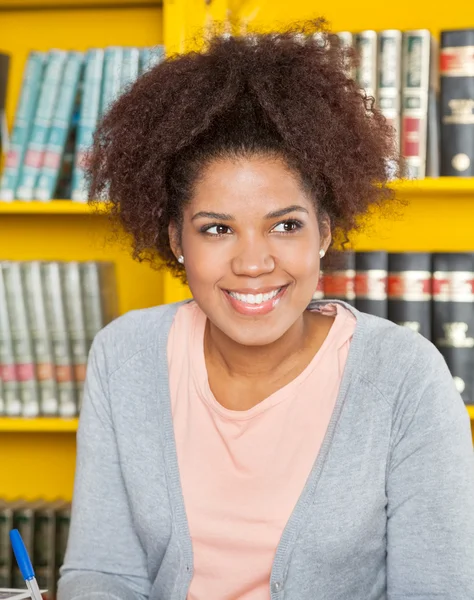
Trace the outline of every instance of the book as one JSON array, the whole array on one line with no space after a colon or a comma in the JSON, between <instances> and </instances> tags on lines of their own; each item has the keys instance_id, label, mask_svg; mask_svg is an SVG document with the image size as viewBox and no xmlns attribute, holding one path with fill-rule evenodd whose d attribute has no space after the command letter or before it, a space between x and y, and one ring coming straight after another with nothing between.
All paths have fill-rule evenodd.
<instances>
[{"instance_id":1,"label":"book","mask_svg":"<svg viewBox=\"0 0 474 600\"><path fill-rule=\"evenodd\" d=\"M356 70L356 79L361 89L363 89L367 97L371 97L377 100L378 77L377 58L377 33L371 30L367 30L356 34L354 42L356 51L359 58L359 63Z\"/></svg>"},{"instance_id":2,"label":"book","mask_svg":"<svg viewBox=\"0 0 474 600\"><path fill-rule=\"evenodd\" d=\"M402 60L403 67L402 76L402 110L401 153L404 158L407 177L411 179L423 179L426 174L427 146L428 116L428 100L430 87L433 83L432 71L433 65L436 60L434 41L429 30L422 29L408 31L403 33Z\"/></svg>"},{"instance_id":3,"label":"book","mask_svg":"<svg viewBox=\"0 0 474 600\"><path fill-rule=\"evenodd\" d=\"M370 251L368 252L356 252L355 257L355 279L354 283L355 293L355 307L359 310L383 318L387 318L388 314L387 280L388 274L388 254L384 251Z\"/></svg>"},{"instance_id":4,"label":"book","mask_svg":"<svg viewBox=\"0 0 474 600\"><path fill-rule=\"evenodd\" d=\"M431 340L431 301L432 297L431 254L422 252L406 252L404 253L390 253L388 259L388 318L395 323L409 328L419 333L425 337Z\"/></svg>"},{"instance_id":5,"label":"book","mask_svg":"<svg viewBox=\"0 0 474 600\"><path fill-rule=\"evenodd\" d=\"M102 116L106 113L113 103L118 97L121 91L122 68L123 62L123 48L118 46L112 46L105 49L103 71L101 96L100 105L100 115Z\"/></svg>"},{"instance_id":6,"label":"book","mask_svg":"<svg viewBox=\"0 0 474 600\"><path fill-rule=\"evenodd\" d=\"M22 406L16 368L9 314L8 310L5 279L3 274L2 263L0 263L0 377L2 383L4 406L4 415L14 417L21 416L22 412Z\"/></svg>"},{"instance_id":7,"label":"book","mask_svg":"<svg viewBox=\"0 0 474 600\"><path fill-rule=\"evenodd\" d=\"M85 320L80 267L80 263L76 262L68 262L61 265L62 286L64 291L64 296L66 313L67 329L70 342L76 398L79 411L81 407L84 383L86 374L86 368L88 353L88 345Z\"/></svg>"},{"instance_id":8,"label":"book","mask_svg":"<svg viewBox=\"0 0 474 600\"><path fill-rule=\"evenodd\" d=\"M446 30L441 32L441 48L440 63L441 85L441 176L455 176L470 177L474 176L474 28L458 30Z\"/></svg>"},{"instance_id":9,"label":"book","mask_svg":"<svg viewBox=\"0 0 474 600\"><path fill-rule=\"evenodd\" d=\"M47 599L54 599L56 591L57 574L56 561L57 513L64 507L65 503L62 499L52 502L46 502L35 511L34 530L34 544L33 561L37 582L39 587L48 590Z\"/></svg>"},{"instance_id":10,"label":"book","mask_svg":"<svg viewBox=\"0 0 474 600\"><path fill-rule=\"evenodd\" d=\"M350 250L344 251L335 251L325 257L324 276L324 298L343 300L353 306L355 299L355 253Z\"/></svg>"},{"instance_id":11,"label":"book","mask_svg":"<svg viewBox=\"0 0 474 600\"><path fill-rule=\"evenodd\" d=\"M140 62L139 67L140 71L140 75L150 70L155 66L160 63L165 59L165 49L163 45L158 45L153 47L144 48L140 50Z\"/></svg>"},{"instance_id":12,"label":"book","mask_svg":"<svg viewBox=\"0 0 474 600\"><path fill-rule=\"evenodd\" d=\"M72 200L83 202L87 201L87 192L84 165L86 154L91 145L99 116L101 97L101 88L104 58L104 49L92 49L87 52L85 61L84 80L82 86L82 94L79 119L77 129L74 164L72 172L71 193Z\"/></svg>"},{"instance_id":13,"label":"book","mask_svg":"<svg viewBox=\"0 0 474 600\"><path fill-rule=\"evenodd\" d=\"M53 261L42 263L42 273L45 296L46 313L49 327L55 364L55 371L58 394L58 413L60 417L70 418L77 415L77 408L70 343L67 326L65 305L62 285L61 266L59 262Z\"/></svg>"},{"instance_id":14,"label":"book","mask_svg":"<svg viewBox=\"0 0 474 600\"><path fill-rule=\"evenodd\" d=\"M124 92L135 82L139 75L140 67L140 52L138 48L131 47L127 47L123 49L121 74L120 83L120 93Z\"/></svg>"},{"instance_id":15,"label":"book","mask_svg":"<svg viewBox=\"0 0 474 600\"><path fill-rule=\"evenodd\" d=\"M0 499L0 588L7 588L11 585L12 554L10 544L9 533L13 527L13 508L12 504Z\"/></svg>"},{"instance_id":16,"label":"book","mask_svg":"<svg viewBox=\"0 0 474 600\"><path fill-rule=\"evenodd\" d=\"M37 417L40 413L40 406L36 368L31 335L28 319L23 282L19 263L5 261L1 266L3 272L6 294L6 301L9 318L14 358L21 403L21 414L25 417Z\"/></svg>"},{"instance_id":17,"label":"book","mask_svg":"<svg viewBox=\"0 0 474 600\"><path fill-rule=\"evenodd\" d=\"M339 43L341 48L345 51L346 55L348 50L354 50L354 36L352 32L348 31L341 31L336 33L339 39ZM346 64L344 70L347 76L351 79L355 79L356 75L356 70L351 64ZM349 63L351 61L346 60L346 63Z\"/></svg>"},{"instance_id":18,"label":"book","mask_svg":"<svg viewBox=\"0 0 474 600\"><path fill-rule=\"evenodd\" d=\"M20 200L32 200L37 180L43 161L43 157L54 113L57 103L67 52L59 50L51 50L48 55L37 106L19 179L16 196Z\"/></svg>"},{"instance_id":19,"label":"book","mask_svg":"<svg viewBox=\"0 0 474 600\"><path fill-rule=\"evenodd\" d=\"M33 51L28 56L26 67L24 71L22 85L5 165L0 183L0 200L7 201L14 201L22 164L32 125L43 75L46 53Z\"/></svg>"},{"instance_id":20,"label":"book","mask_svg":"<svg viewBox=\"0 0 474 600\"><path fill-rule=\"evenodd\" d=\"M80 79L84 62L84 55L80 52L70 52L67 57L57 103L48 136L40 172L35 187L34 194L35 200L48 201L54 197L70 131L72 125L73 113L77 99Z\"/></svg>"},{"instance_id":21,"label":"book","mask_svg":"<svg viewBox=\"0 0 474 600\"><path fill-rule=\"evenodd\" d=\"M38 261L28 261L21 264L23 283L30 330L39 391L40 415L52 417L58 415L58 393L55 374L55 367L51 339L46 312L45 295L41 270L43 265Z\"/></svg>"},{"instance_id":22,"label":"book","mask_svg":"<svg viewBox=\"0 0 474 600\"><path fill-rule=\"evenodd\" d=\"M398 150L400 146L401 114L401 78L402 34L400 30L393 29L380 31L378 41L379 46L378 49L379 56L378 63L378 89L377 93L378 103L378 107L389 123L395 131L395 139Z\"/></svg>"},{"instance_id":23,"label":"book","mask_svg":"<svg viewBox=\"0 0 474 600\"><path fill-rule=\"evenodd\" d=\"M116 317L118 313L117 306L116 286L115 267L113 263L100 263L90 261L81 263L81 278L83 294L83 300L86 328L87 344L88 352L96 333Z\"/></svg>"},{"instance_id":24,"label":"book","mask_svg":"<svg viewBox=\"0 0 474 600\"><path fill-rule=\"evenodd\" d=\"M60 567L63 565L65 557L69 535L71 518L71 503L66 502L56 513L56 530L55 549L56 581L58 581L60 576Z\"/></svg>"},{"instance_id":25,"label":"book","mask_svg":"<svg viewBox=\"0 0 474 600\"><path fill-rule=\"evenodd\" d=\"M433 341L445 359L453 378L458 391L467 405L474 405L474 253L433 253Z\"/></svg>"}]
</instances>

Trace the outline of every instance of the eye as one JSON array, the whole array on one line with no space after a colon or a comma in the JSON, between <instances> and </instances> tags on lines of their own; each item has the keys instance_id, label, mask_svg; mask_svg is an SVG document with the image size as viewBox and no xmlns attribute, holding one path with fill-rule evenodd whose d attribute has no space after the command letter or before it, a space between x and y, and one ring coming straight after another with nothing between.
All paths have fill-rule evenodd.
<instances>
[{"instance_id":1,"label":"eye","mask_svg":"<svg viewBox=\"0 0 474 600\"><path fill-rule=\"evenodd\" d=\"M280 223L275 226L272 231L279 233L290 233L298 230L302 228L303 224L298 220L290 219L292 220L287 220Z\"/></svg>"},{"instance_id":2,"label":"eye","mask_svg":"<svg viewBox=\"0 0 474 600\"><path fill-rule=\"evenodd\" d=\"M219 236L228 234L231 231L229 227L225 225L221 224L214 224L212 225L207 225L201 228L202 232L212 236Z\"/></svg>"}]
</instances>

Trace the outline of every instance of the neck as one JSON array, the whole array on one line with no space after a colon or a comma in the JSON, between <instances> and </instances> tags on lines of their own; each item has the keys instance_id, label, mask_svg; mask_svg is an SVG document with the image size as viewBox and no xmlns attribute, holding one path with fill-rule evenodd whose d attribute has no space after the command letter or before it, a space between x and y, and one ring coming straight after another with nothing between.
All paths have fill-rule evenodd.
<instances>
[{"instance_id":1,"label":"neck","mask_svg":"<svg viewBox=\"0 0 474 600\"><path fill-rule=\"evenodd\" d=\"M269 378L274 373L282 374L283 366L293 364L298 355L305 352L309 346L314 344L314 333L317 320L312 312L305 311L295 324L279 339L272 343L264 346L246 346L236 343L220 331L208 319L204 340L204 345L206 357L223 369L232 377L249 379Z\"/></svg>"}]
</instances>

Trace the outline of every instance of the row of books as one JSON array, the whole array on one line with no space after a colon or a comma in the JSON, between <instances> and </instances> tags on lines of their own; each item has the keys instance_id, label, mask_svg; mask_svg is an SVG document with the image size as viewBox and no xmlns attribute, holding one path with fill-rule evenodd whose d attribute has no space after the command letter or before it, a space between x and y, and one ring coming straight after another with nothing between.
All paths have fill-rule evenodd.
<instances>
[{"instance_id":1,"label":"row of books","mask_svg":"<svg viewBox=\"0 0 474 600\"><path fill-rule=\"evenodd\" d=\"M83 165L84 153L91 146L94 132L98 121L111 104L142 74L164 58L163 46L153 48L111 47L104 49L91 49L86 53L53 49L48 52L30 51L24 71L22 86L0 186L0 200L11 201L15 199L48 201L54 198L71 198L77 201L86 201L86 189Z\"/></svg>"},{"instance_id":2,"label":"row of books","mask_svg":"<svg viewBox=\"0 0 474 600\"><path fill-rule=\"evenodd\" d=\"M458 253L434 253L420 252L388 253L384 251L364 252L345 251L328 257L328 262L323 264L324 271L315 298L329 298L342 299L364 312L388 319L396 323L413 329L432 341L443 355L452 374L457 388L467 405L474 405L474 252Z\"/></svg>"},{"instance_id":3,"label":"row of books","mask_svg":"<svg viewBox=\"0 0 474 600\"><path fill-rule=\"evenodd\" d=\"M354 73L350 73L367 94L375 99L375 103L396 130L400 153L404 157L409 178L418 179L442 176L474 176L474 28L469 29L441 31L439 45L428 29L406 31L394 30L375 31L367 30L359 33L343 32L338 33L342 44L354 48L359 58L359 65Z\"/></svg>"},{"instance_id":4,"label":"row of books","mask_svg":"<svg viewBox=\"0 0 474 600\"><path fill-rule=\"evenodd\" d=\"M2 261L0 265L0 415L12 417L34 417L43 416L71 418L77 416L80 409L88 354L93 338L100 329L117 316L117 296L114 264L104 262L78 262Z\"/></svg>"},{"instance_id":5,"label":"row of books","mask_svg":"<svg viewBox=\"0 0 474 600\"><path fill-rule=\"evenodd\" d=\"M42 500L30 501L21 500L9 501L0 499L0 588L8 588L25 589L25 584L12 552L8 533L13 529L18 529L24 542L32 563L40 589L48 590L44 597L48 600L53 600L55 596L59 574L59 569L63 564L69 532L71 513L71 504L63 500L58 500L51 502Z\"/></svg>"}]
</instances>

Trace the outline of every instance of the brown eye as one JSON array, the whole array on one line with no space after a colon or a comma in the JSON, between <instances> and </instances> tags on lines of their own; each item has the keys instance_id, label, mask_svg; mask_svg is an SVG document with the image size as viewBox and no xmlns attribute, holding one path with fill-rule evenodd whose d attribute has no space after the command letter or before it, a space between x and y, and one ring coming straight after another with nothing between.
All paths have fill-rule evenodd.
<instances>
[{"instance_id":1,"label":"brown eye","mask_svg":"<svg viewBox=\"0 0 474 600\"><path fill-rule=\"evenodd\" d=\"M273 231L280 233L290 233L298 230L302 228L302 223L296 220L288 220L278 224L274 227Z\"/></svg>"},{"instance_id":2,"label":"brown eye","mask_svg":"<svg viewBox=\"0 0 474 600\"><path fill-rule=\"evenodd\" d=\"M216 236L225 235L229 233L230 232L230 228L228 226L220 224L216 224L212 225L204 226L201 230L202 232L212 236Z\"/></svg>"}]
</instances>

